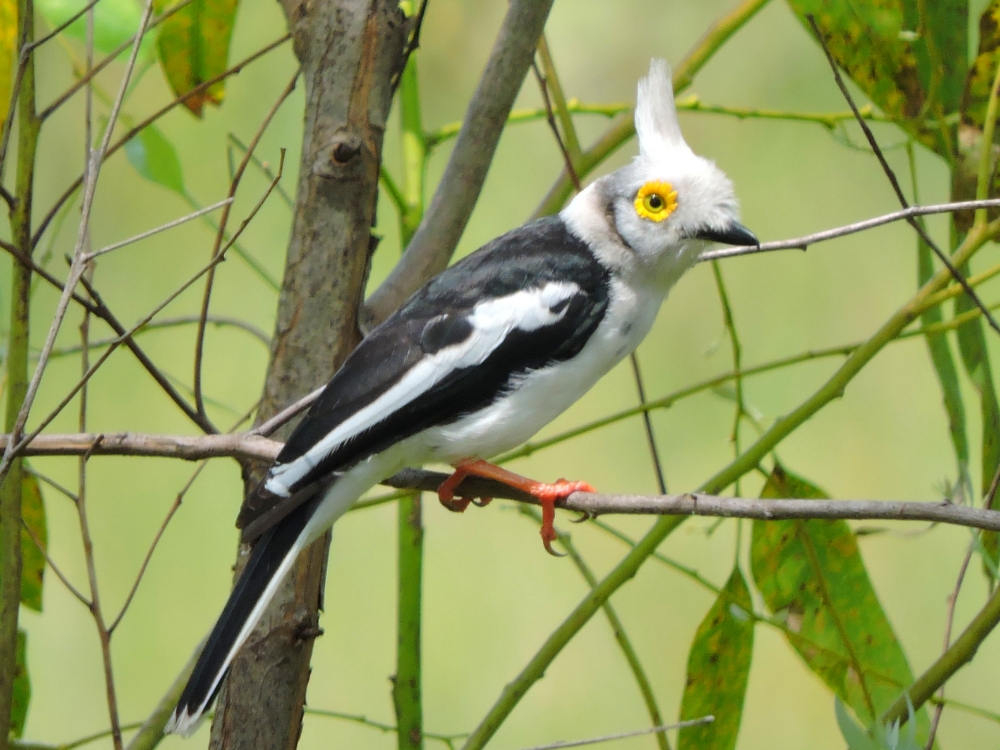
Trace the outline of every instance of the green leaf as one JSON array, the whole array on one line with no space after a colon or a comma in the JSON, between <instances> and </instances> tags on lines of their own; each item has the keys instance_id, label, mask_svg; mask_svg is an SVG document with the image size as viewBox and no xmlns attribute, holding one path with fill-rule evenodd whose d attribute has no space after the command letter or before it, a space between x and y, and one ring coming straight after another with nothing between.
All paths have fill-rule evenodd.
<instances>
[{"instance_id":1,"label":"green leaf","mask_svg":"<svg viewBox=\"0 0 1000 750\"><path fill-rule=\"evenodd\" d=\"M698 628L688 657L687 676L681 710L681 721L712 715L716 720L709 724L680 729L677 750L732 750L736 744L752 657L754 634L754 622L750 615L752 602L746 582L738 568L734 568L729 580Z\"/></svg>"},{"instance_id":2,"label":"green leaf","mask_svg":"<svg viewBox=\"0 0 1000 750\"><path fill-rule=\"evenodd\" d=\"M141 10L136 0L101 0L94 8L94 46L97 51L107 54L113 51L137 32L141 18ZM56 27L67 21L86 6L88 0L36 0L35 6L50 27ZM72 23L63 33L82 42L86 40L87 19L85 14ZM144 38L140 46L140 59L148 59L152 56L155 33L150 31ZM124 56L130 54L125 50Z\"/></svg>"},{"instance_id":3,"label":"green leaf","mask_svg":"<svg viewBox=\"0 0 1000 750\"><path fill-rule=\"evenodd\" d=\"M962 120L966 124L982 130L991 87L1000 58L997 53L1000 48L1000 0L992 0L980 17L978 50L967 75L961 103Z\"/></svg>"},{"instance_id":4,"label":"green leaf","mask_svg":"<svg viewBox=\"0 0 1000 750\"><path fill-rule=\"evenodd\" d=\"M949 432L956 456L958 471L958 480L965 488L970 456L966 426L965 410L958 378L958 372L945 332L927 334L925 338L932 363L942 391L943 400L948 420ZM918 236L918 283L922 287L931 277L935 271L930 247ZM921 325L927 327L943 322L943 313L940 305L928 309L921 314Z\"/></svg>"},{"instance_id":5,"label":"green leaf","mask_svg":"<svg viewBox=\"0 0 1000 750\"><path fill-rule=\"evenodd\" d=\"M877 107L922 143L951 161L954 149L950 129L938 126L938 120L957 109L959 94L966 72L966 49L967 3L956 0L937 0L931 3L911 0L788 0L790 6L812 35L806 16L812 15L823 34L833 57Z\"/></svg>"},{"instance_id":6,"label":"green leaf","mask_svg":"<svg viewBox=\"0 0 1000 750\"><path fill-rule=\"evenodd\" d=\"M961 357L967 374L979 397L982 428L981 484L984 497L987 492L1000 462L1000 411L990 365L982 319L977 318L959 326L956 333ZM982 532L983 545L994 564L984 563L984 570L991 581L1000 551L1000 536L995 532ZM975 308L976 304L965 294L956 298L954 307L956 316ZM990 507L994 509L1000 508L1000 492ZM967 264L958 270L965 276L969 276L969 268Z\"/></svg>"},{"instance_id":7,"label":"green leaf","mask_svg":"<svg viewBox=\"0 0 1000 750\"><path fill-rule=\"evenodd\" d=\"M34 537L40 542L43 548L47 545L47 528L44 504L38 480L35 476L25 472L22 481L22 517L27 528L22 528L21 540L22 554L22 575L21 598L22 604L36 611L42 611L42 588L46 561L43 553L35 542Z\"/></svg>"},{"instance_id":8,"label":"green leaf","mask_svg":"<svg viewBox=\"0 0 1000 750\"><path fill-rule=\"evenodd\" d=\"M877 744L864 730L855 723L848 713L847 709L839 697L835 697L835 712L838 725L845 740L848 744L848 750L878 750Z\"/></svg>"},{"instance_id":9,"label":"green leaf","mask_svg":"<svg viewBox=\"0 0 1000 750\"><path fill-rule=\"evenodd\" d=\"M11 734L18 738L22 737L31 695L31 685L27 667L26 652L26 633L18 628L16 650L16 662L13 689L13 700L11 710Z\"/></svg>"},{"instance_id":10,"label":"green leaf","mask_svg":"<svg viewBox=\"0 0 1000 750\"><path fill-rule=\"evenodd\" d=\"M17 65L17 27L18 21L17 0L0 0L0 122L5 121L8 114L12 91L13 79Z\"/></svg>"},{"instance_id":11,"label":"green leaf","mask_svg":"<svg viewBox=\"0 0 1000 750\"><path fill-rule=\"evenodd\" d=\"M787 625L786 637L808 666L857 714L872 721L892 704L914 676L872 586L851 529L845 521L754 521L750 563L754 580L768 608L778 617L783 617ZM827 498L822 490L776 465L762 492L761 498ZM928 723L925 711L918 715L918 734L926 736Z\"/></svg>"},{"instance_id":12,"label":"green leaf","mask_svg":"<svg viewBox=\"0 0 1000 750\"><path fill-rule=\"evenodd\" d=\"M239 0L195 0L191 4L174 14L162 24L159 39L160 60L167 79L175 95L180 96L227 70L229 47ZM220 81L184 101L185 106L200 118L206 101L219 106L224 98L224 83ZM157 11L161 13L169 0L155 0Z\"/></svg>"},{"instance_id":13,"label":"green leaf","mask_svg":"<svg viewBox=\"0 0 1000 750\"><path fill-rule=\"evenodd\" d=\"M181 195L186 195L182 167L178 154L172 144L155 125L149 125L127 142L124 146L128 162L145 178L169 189Z\"/></svg>"},{"instance_id":14,"label":"green leaf","mask_svg":"<svg viewBox=\"0 0 1000 750\"><path fill-rule=\"evenodd\" d=\"M934 118L959 111L968 65L968 29L969 15L968 0L903 0L905 26L918 32L912 44L917 61L917 70L923 88L936 111L930 113Z\"/></svg>"}]
</instances>

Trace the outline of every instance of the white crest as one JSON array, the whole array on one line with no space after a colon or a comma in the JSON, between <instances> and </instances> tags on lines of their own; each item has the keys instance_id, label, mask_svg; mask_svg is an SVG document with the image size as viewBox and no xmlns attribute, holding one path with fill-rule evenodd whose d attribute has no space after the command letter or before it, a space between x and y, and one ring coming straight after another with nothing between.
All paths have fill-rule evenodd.
<instances>
[{"instance_id":1,"label":"white crest","mask_svg":"<svg viewBox=\"0 0 1000 750\"><path fill-rule=\"evenodd\" d=\"M657 160L666 157L670 151L682 150L691 153L680 130L675 107L670 67L664 59L652 59L648 76L639 81L635 114L635 124L641 155Z\"/></svg>"}]
</instances>

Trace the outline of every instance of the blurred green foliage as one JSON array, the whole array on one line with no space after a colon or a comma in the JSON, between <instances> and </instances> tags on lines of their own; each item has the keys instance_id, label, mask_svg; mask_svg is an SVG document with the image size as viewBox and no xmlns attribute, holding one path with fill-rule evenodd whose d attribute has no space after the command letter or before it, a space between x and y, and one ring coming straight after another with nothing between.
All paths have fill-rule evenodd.
<instances>
[{"instance_id":1,"label":"blurred green foliage","mask_svg":"<svg viewBox=\"0 0 1000 750\"><path fill-rule=\"evenodd\" d=\"M969 535L949 528L914 538L893 532L867 535L862 555L854 525L841 522L754 522L751 543L735 561L730 540L695 521L665 542L663 552L700 567L695 580L726 581L715 589L646 569L615 601L668 715L717 719L679 734L678 748L842 748L907 750L927 734L926 710L916 712L916 729L878 726L878 716L939 652L944 606ZM895 169L909 170L898 144L922 144L912 164L925 203L975 192L973 160L1000 54L1000 3L792 0L769 5L693 82L701 101L800 112L843 110L821 51L795 21L813 13L836 59L865 96L897 125L876 128ZM988 489L1000 455L1000 426L990 363L996 348L978 321L929 341L933 363L918 345L894 344L847 393L782 444L782 457L838 496L941 498L976 477ZM573 574L536 554L537 541L509 514L489 509L460 517L428 511L424 637L425 725L452 733L473 727L505 683L584 592ZM903 227L847 239L809 254L735 261L727 270L733 314L743 335L744 365L864 337L913 292L913 239ZM791 236L896 208L880 168L856 149L857 130L840 124L835 140L803 123L720 120L718 114L690 113L682 123L695 151L712 156L735 179L748 224L763 237ZM217 462L198 481L156 555L114 646L123 717L143 719L213 619L227 589L240 484L234 466ZM190 112L174 111L133 138L103 176L93 229L95 246L136 233L221 197L228 186L225 152L232 133L246 141L296 65L288 48L229 82L225 109L203 110L223 100L222 82L185 101ZM391 720L385 677L392 669L394 586L392 559L395 513L385 508L348 515L338 526L309 703ZM566 95L597 104L631 100L635 80L655 54L676 61L732 3L580 2L556 7L547 29ZM22 615L33 649L20 637L15 727L24 728L32 673L36 687L26 735L54 744L102 730L107 724L95 638L87 613L59 585L40 586L45 559L25 540L24 605L45 615ZM505 748L626 729L648 723L632 679L606 632L595 625L584 630L504 727L498 742ZM160 64L128 93L123 117L132 123L284 33L284 18L274 2L195 0L162 23L141 47ZM190 471L168 460L94 459L91 488L100 580L110 602L123 602L163 512ZM430 133L459 120L505 5L477 0L432 0L420 51L420 107ZM717 345L725 328L709 269L701 267L680 284L643 349L648 391L654 397L729 369ZM508 129L459 255L524 220L563 165L543 119ZM95 283L117 313L138 318L207 258L212 239L203 228L188 226L99 260ZM651 493L655 488L639 419L631 419L523 459L518 470L541 476L582 473L602 489ZM672 488L691 488L729 459L733 404L707 393L652 415ZM119 356L93 382L91 400L95 429L177 432L191 429L131 361ZM254 343L211 329L205 375L214 418L232 421L257 399L266 356ZM796 406L830 370L820 362L742 381L748 413L736 419L747 435ZM45 127L38 203L43 211L82 167L81 102L76 98ZM73 508L44 506L35 479L25 490L25 519L73 581L84 575ZM276 297L258 272L236 260L221 271L213 308L271 330ZM256 201L280 147L301 143L301 96L283 110L264 139L236 212ZM82 18L70 26L61 44L40 49L40 91L52 98L71 84L87 26ZM545 434L635 405L631 375L620 367ZM263 270L279 279L291 214L274 200L245 240ZM95 7L95 49L109 54L135 33L141 12L135 0L103 0ZM309 717L301 746L389 747L396 742L362 723L333 724ZM990 642L948 688L978 705L1000 708L991 686L1000 655ZM191 332L180 327L147 334L148 349L178 383L189 383ZM996 745L1000 728L948 710L941 725L942 746ZM386 236L373 261L372 285L382 279L400 251L398 218L388 198L380 208L378 231ZM824 492L774 461L760 497L825 497ZM0 3L0 102L7 102L15 57L10 4ZM583 526L574 539L597 570L609 569L622 555L599 531ZM38 413L53 405L78 376L67 357L44 380ZM39 0L38 9L48 29L65 21L85 3ZM73 220L52 231L51 271L62 275L61 254L73 246ZM574 124L583 143L604 133L605 120L576 109ZM42 286L33 300L36 345L55 300ZM122 70L118 62L94 84L99 106L106 106ZM387 169L400 175L403 150L392 122L386 148ZM69 485L76 462L53 457L36 463ZM958 622L979 608L984 587L980 581L959 599ZM422 164L430 191L448 155L444 143ZM930 219L930 229L947 248L968 228ZM757 599L783 624L783 640L759 625ZM170 306L171 315L195 313L199 298L191 293ZM521 96L525 108L542 104L530 77ZM615 524L638 536L649 521L629 518ZM922 284L935 270L926 251L918 275ZM941 324L952 316L942 308L923 320ZM627 148L603 165L609 170L629 157ZM981 407L966 418L963 402L972 397ZM952 352L956 344L966 373L959 375ZM858 728L840 699L872 730ZM996 284L981 287L986 300L997 298ZM982 548L995 557L998 545L987 536ZM76 429L67 415L53 429ZM648 737L620 745L653 747Z\"/></svg>"}]
</instances>

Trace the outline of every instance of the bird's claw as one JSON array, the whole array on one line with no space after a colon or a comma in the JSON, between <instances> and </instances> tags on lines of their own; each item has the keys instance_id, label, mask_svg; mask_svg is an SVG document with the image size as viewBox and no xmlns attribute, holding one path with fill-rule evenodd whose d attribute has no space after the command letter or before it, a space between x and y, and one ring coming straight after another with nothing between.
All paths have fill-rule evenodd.
<instances>
[{"instance_id":1,"label":"bird's claw","mask_svg":"<svg viewBox=\"0 0 1000 750\"><path fill-rule=\"evenodd\" d=\"M472 500L469 498L446 498L440 495L439 496L439 501L443 507L452 512L461 513L465 511Z\"/></svg>"},{"instance_id":2,"label":"bird's claw","mask_svg":"<svg viewBox=\"0 0 1000 750\"><path fill-rule=\"evenodd\" d=\"M551 547L551 543L557 539L558 535L554 528L555 508L556 501L563 499L578 491L587 492L595 492L594 488L586 482L570 482L564 479L560 479L552 484L539 483L530 493L538 499L542 509L542 527L540 532L546 552L554 556L561 557L566 555L554 551Z\"/></svg>"}]
</instances>

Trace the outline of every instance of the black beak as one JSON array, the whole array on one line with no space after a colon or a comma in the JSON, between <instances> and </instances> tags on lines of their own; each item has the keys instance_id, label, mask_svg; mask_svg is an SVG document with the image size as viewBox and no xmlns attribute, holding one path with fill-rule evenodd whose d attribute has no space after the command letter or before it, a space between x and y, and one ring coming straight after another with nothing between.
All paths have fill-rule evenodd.
<instances>
[{"instance_id":1,"label":"black beak","mask_svg":"<svg viewBox=\"0 0 1000 750\"><path fill-rule=\"evenodd\" d=\"M758 238L748 229L738 222L732 221L727 227L720 229L705 227L694 233L693 238L735 246L755 246L760 244Z\"/></svg>"}]
</instances>

